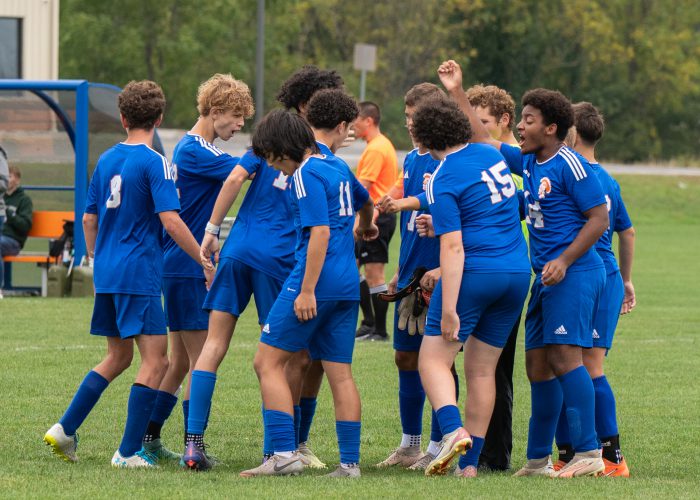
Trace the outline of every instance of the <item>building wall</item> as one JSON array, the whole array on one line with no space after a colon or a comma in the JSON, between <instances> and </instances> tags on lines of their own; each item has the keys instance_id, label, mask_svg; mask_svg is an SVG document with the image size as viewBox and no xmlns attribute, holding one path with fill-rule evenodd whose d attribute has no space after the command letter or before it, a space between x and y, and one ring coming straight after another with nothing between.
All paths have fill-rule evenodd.
<instances>
[{"instance_id":1,"label":"building wall","mask_svg":"<svg viewBox=\"0 0 700 500\"><path fill-rule=\"evenodd\" d=\"M22 75L24 79L39 79L46 80L58 78L59 18L59 0L0 0L0 17L7 17L22 18Z\"/></svg>"}]
</instances>

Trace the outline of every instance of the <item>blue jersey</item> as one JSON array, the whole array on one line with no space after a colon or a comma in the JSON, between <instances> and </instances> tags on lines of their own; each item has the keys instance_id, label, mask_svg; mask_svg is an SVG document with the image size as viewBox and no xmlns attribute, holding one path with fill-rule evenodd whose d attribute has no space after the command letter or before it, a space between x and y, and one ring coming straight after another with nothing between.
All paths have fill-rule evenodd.
<instances>
[{"instance_id":1,"label":"blue jersey","mask_svg":"<svg viewBox=\"0 0 700 500\"><path fill-rule=\"evenodd\" d=\"M574 240L587 220L583 213L606 202L600 183L589 164L581 155L563 145L556 154L542 163L537 162L535 154L522 154L519 148L502 143L499 148L512 172L523 177L525 219L528 225L532 268L539 274L546 263L557 258ZM570 266L569 270L584 270L602 267L603 264L593 246Z\"/></svg>"},{"instance_id":2,"label":"blue jersey","mask_svg":"<svg viewBox=\"0 0 700 500\"><path fill-rule=\"evenodd\" d=\"M415 268L423 266L429 270L439 267L439 241L435 238L420 238L416 230L415 223L417 216L430 212L426 210L410 211L402 211L400 215L400 228L401 240L398 271L398 288L403 288L408 284ZM425 187L429 178L435 170L439 162L431 157L429 153L421 154L415 149L406 156L403 166L403 197L416 197L425 192Z\"/></svg>"},{"instance_id":3,"label":"blue jersey","mask_svg":"<svg viewBox=\"0 0 700 500\"><path fill-rule=\"evenodd\" d=\"M596 250L603 261L606 269L606 273L610 273L619 270L612 246L613 233L624 231L632 227L632 223L622 199L619 184L600 164L592 163L591 166L597 177L605 194L610 224L608 228L595 245Z\"/></svg>"},{"instance_id":4,"label":"blue jersey","mask_svg":"<svg viewBox=\"0 0 700 500\"><path fill-rule=\"evenodd\" d=\"M157 213L180 209L176 188L173 180L173 172L165 158L144 144L130 144L120 143L107 150L99 159L89 186L85 212L97 215L99 225L95 250L94 273L95 289L97 293L111 293L160 296L163 267L163 228Z\"/></svg>"},{"instance_id":5,"label":"blue jersey","mask_svg":"<svg viewBox=\"0 0 700 500\"><path fill-rule=\"evenodd\" d=\"M464 270L472 272L530 272L526 243L521 230L516 186L502 157L494 147L482 144L470 143L445 157L429 180L426 192L432 215L436 236L455 231L461 231L465 257Z\"/></svg>"},{"instance_id":6,"label":"blue jersey","mask_svg":"<svg viewBox=\"0 0 700 500\"><path fill-rule=\"evenodd\" d=\"M201 244L207 222L210 218L215 202L223 183L238 162L238 159L220 150L198 135L187 133L178 143L174 151L172 165L181 206L180 216L192 233L197 242ZM165 250L164 277L184 277L201 278L203 274L201 265L184 252L170 236L165 233L164 250Z\"/></svg>"},{"instance_id":7,"label":"blue jersey","mask_svg":"<svg viewBox=\"0 0 700 500\"><path fill-rule=\"evenodd\" d=\"M238 165L242 167L253 177L229 235L221 251L220 256L235 259L281 281L286 280L294 265L294 249L296 236L293 224L290 191L291 179L283 173L276 171L262 159L254 155L249 149L241 158Z\"/></svg>"},{"instance_id":8,"label":"blue jersey","mask_svg":"<svg viewBox=\"0 0 700 500\"><path fill-rule=\"evenodd\" d=\"M329 226L330 236L325 259L315 290L315 296L318 301L329 300L359 300L359 275L355 261L353 229L355 218L355 209L363 206L369 198L368 192L357 180L345 162L336 156L325 155L321 157L311 157L298 168L293 177L292 207L297 238L295 256L296 262L293 270L283 286L280 297L294 300L299 295L305 272L308 246L311 226Z\"/></svg>"}]
</instances>

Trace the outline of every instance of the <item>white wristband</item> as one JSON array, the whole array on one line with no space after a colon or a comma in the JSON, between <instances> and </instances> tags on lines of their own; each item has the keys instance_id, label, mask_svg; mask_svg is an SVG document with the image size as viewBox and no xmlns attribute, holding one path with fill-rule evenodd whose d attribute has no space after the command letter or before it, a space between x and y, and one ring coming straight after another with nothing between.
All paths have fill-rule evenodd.
<instances>
[{"instance_id":1,"label":"white wristband","mask_svg":"<svg viewBox=\"0 0 700 500\"><path fill-rule=\"evenodd\" d=\"M214 235L218 235L219 234L220 226L212 224L211 222L208 222L205 228L206 232Z\"/></svg>"}]
</instances>

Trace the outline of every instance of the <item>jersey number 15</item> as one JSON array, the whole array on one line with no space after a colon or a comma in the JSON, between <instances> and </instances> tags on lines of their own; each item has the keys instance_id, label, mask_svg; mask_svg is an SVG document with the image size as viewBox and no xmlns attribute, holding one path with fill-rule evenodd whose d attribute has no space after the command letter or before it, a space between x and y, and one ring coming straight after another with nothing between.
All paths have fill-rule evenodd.
<instances>
[{"instance_id":1,"label":"jersey number 15","mask_svg":"<svg viewBox=\"0 0 700 500\"><path fill-rule=\"evenodd\" d=\"M516 187L505 162L501 161L488 169L489 175L486 171L482 171L481 180L486 183L491 194L490 198L492 205L502 201L503 197L510 198L516 193ZM495 186L497 181L500 186ZM505 175L503 172L505 169Z\"/></svg>"}]
</instances>

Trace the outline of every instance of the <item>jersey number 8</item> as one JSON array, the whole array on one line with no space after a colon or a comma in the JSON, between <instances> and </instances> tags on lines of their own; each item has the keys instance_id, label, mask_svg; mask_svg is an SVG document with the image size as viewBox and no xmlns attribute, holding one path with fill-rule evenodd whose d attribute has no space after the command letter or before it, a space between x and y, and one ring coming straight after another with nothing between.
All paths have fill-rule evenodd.
<instances>
[{"instance_id":1,"label":"jersey number 8","mask_svg":"<svg viewBox=\"0 0 700 500\"><path fill-rule=\"evenodd\" d=\"M116 175L111 178L110 183L110 196L106 202L106 206L108 209L113 208L117 208L121 203L121 189L122 179L120 175Z\"/></svg>"}]
</instances>

